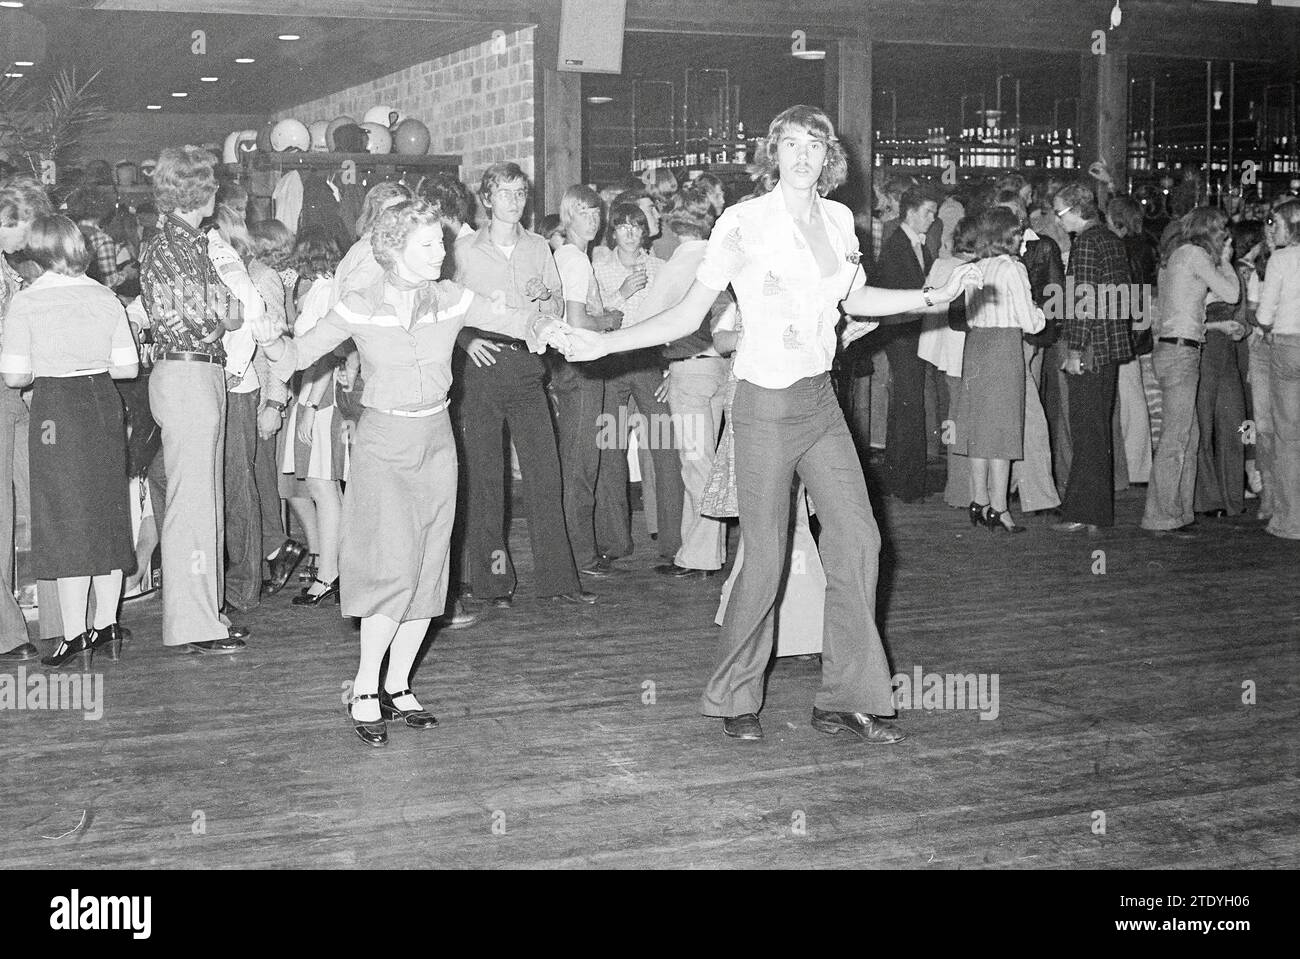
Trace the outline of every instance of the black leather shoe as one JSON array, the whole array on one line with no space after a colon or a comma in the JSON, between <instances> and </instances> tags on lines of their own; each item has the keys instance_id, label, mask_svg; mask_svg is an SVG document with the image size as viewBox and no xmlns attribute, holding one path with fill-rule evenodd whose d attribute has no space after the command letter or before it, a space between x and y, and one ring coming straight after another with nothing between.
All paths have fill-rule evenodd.
<instances>
[{"instance_id":1,"label":"black leather shoe","mask_svg":"<svg viewBox=\"0 0 1300 959\"><path fill-rule=\"evenodd\" d=\"M383 699L377 694L363 694L353 697L352 704L362 700L380 699L381 720L375 721L359 721L352 717L354 730L360 739L369 746L376 747L382 747L388 745L387 725L383 718L384 712ZM349 704L349 715L351 718L351 704Z\"/></svg>"},{"instance_id":2,"label":"black leather shoe","mask_svg":"<svg viewBox=\"0 0 1300 959\"><path fill-rule=\"evenodd\" d=\"M507 595L492 598L487 602L491 607L499 609L511 609L513 604L512 596Z\"/></svg>"},{"instance_id":3,"label":"black leather shoe","mask_svg":"<svg viewBox=\"0 0 1300 959\"><path fill-rule=\"evenodd\" d=\"M894 744L904 739L905 735L898 727L878 717L866 713L824 711L813 707L811 725L823 733L836 734L842 731L850 732L866 742L874 744Z\"/></svg>"},{"instance_id":4,"label":"black leather shoe","mask_svg":"<svg viewBox=\"0 0 1300 959\"><path fill-rule=\"evenodd\" d=\"M447 629L456 629L465 628L476 623L478 619L478 615L467 610L462 599L457 599L454 603L452 612L438 620L439 625ZM466 594L464 599L472 599L472 594Z\"/></svg>"},{"instance_id":5,"label":"black leather shoe","mask_svg":"<svg viewBox=\"0 0 1300 959\"><path fill-rule=\"evenodd\" d=\"M295 606L318 606L332 598L336 606L340 601L339 593L340 585L340 580L336 577L332 583L327 583L313 576L312 582L326 587L324 591L318 594L311 594L306 587L297 595L292 598L291 603Z\"/></svg>"},{"instance_id":6,"label":"black leather shoe","mask_svg":"<svg viewBox=\"0 0 1300 959\"><path fill-rule=\"evenodd\" d=\"M38 648L28 641L10 650L0 654L0 664L24 662L30 661L38 658L40 654Z\"/></svg>"},{"instance_id":7,"label":"black leather shoe","mask_svg":"<svg viewBox=\"0 0 1300 959\"><path fill-rule=\"evenodd\" d=\"M241 624L237 625L232 623L228 628L228 632L229 636L232 640L241 641L245 639L250 635L252 631L250 627Z\"/></svg>"},{"instance_id":8,"label":"black leather shoe","mask_svg":"<svg viewBox=\"0 0 1300 959\"><path fill-rule=\"evenodd\" d=\"M579 572L598 578L607 577L618 571L613 565L613 559L607 554L600 554L581 568Z\"/></svg>"},{"instance_id":9,"label":"black leather shoe","mask_svg":"<svg viewBox=\"0 0 1300 959\"><path fill-rule=\"evenodd\" d=\"M764 737L758 714L750 713L732 717L723 717L723 730L725 735L729 737L744 740L760 740Z\"/></svg>"},{"instance_id":10,"label":"black leather shoe","mask_svg":"<svg viewBox=\"0 0 1300 959\"><path fill-rule=\"evenodd\" d=\"M970 501L968 508L969 517L972 527L980 526L984 520L984 511L988 506L988 504L979 504L974 501Z\"/></svg>"},{"instance_id":11,"label":"black leather shoe","mask_svg":"<svg viewBox=\"0 0 1300 959\"><path fill-rule=\"evenodd\" d=\"M270 574L270 578L267 583L268 593L274 594L283 588L306 553L306 547L288 538L281 546L276 554L275 559L268 561Z\"/></svg>"},{"instance_id":12,"label":"black leather shoe","mask_svg":"<svg viewBox=\"0 0 1300 959\"><path fill-rule=\"evenodd\" d=\"M207 655L221 655L238 653L246 648L246 644L240 638L233 636L233 629L230 637L214 640L188 643L177 647L180 651L184 652Z\"/></svg>"},{"instance_id":13,"label":"black leather shoe","mask_svg":"<svg viewBox=\"0 0 1300 959\"><path fill-rule=\"evenodd\" d=\"M686 578L694 578L705 579L714 575L717 570L704 570L682 567L671 563L654 566L654 571L659 574L679 579Z\"/></svg>"},{"instance_id":14,"label":"black leather shoe","mask_svg":"<svg viewBox=\"0 0 1300 959\"><path fill-rule=\"evenodd\" d=\"M414 696L411 690L406 689L395 693L381 692L379 697L381 713L384 719L394 721L400 718L411 728L420 729L432 728L438 726L438 720L427 711L422 708L413 710L402 710L395 705L394 699L406 696Z\"/></svg>"},{"instance_id":15,"label":"black leather shoe","mask_svg":"<svg viewBox=\"0 0 1300 959\"><path fill-rule=\"evenodd\" d=\"M93 630L92 647L96 653L103 652L109 660L115 662L120 661L125 632L119 624L115 623L107 627Z\"/></svg>"},{"instance_id":16,"label":"black leather shoe","mask_svg":"<svg viewBox=\"0 0 1300 959\"><path fill-rule=\"evenodd\" d=\"M592 605L596 603L598 598L597 594L581 590L576 592L572 592L554 595L548 598L552 602L558 602L573 605Z\"/></svg>"},{"instance_id":17,"label":"black leather shoe","mask_svg":"<svg viewBox=\"0 0 1300 959\"><path fill-rule=\"evenodd\" d=\"M49 656L41 659L42 665L53 668L62 668L69 665L78 666L83 669L89 669L92 661L93 653L93 631L86 631L70 640L66 639L61 640L55 652Z\"/></svg>"}]
</instances>

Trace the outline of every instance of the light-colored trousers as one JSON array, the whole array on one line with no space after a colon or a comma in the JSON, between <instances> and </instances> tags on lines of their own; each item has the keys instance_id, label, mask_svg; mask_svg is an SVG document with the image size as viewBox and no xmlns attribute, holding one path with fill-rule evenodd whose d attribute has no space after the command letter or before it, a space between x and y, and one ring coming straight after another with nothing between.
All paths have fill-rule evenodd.
<instances>
[{"instance_id":1,"label":"light-colored trousers","mask_svg":"<svg viewBox=\"0 0 1300 959\"><path fill-rule=\"evenodd\" d=\"M163 573L163 641L167 647L226 638L230 632L220 616L224 586L223 561L224 524L223 483L226 388L224 368L217 364L159 360L150 377L149 396L152 415L162 430L162 452L167 479L164 516L160 531Z\"/></svg>"},{"instance_id":2,"label":"light-colored trousers","mask_svg":"<svg viewBox=\"0 0 1300 959\"><path fill-rule=\"evenodd\" d=\"M1271 415L1274 434L1273 473L1275 487L1272 499L1273 513L1266 530L1273 535L1290 539L1300 539L1300 334L1273 334L1270 361Z\"/></svg>"},{"instance_id":3,"label":"light-colored trousers","mask_svg":"<svg viewBox=\"0 0 1300 959\"><path fill-rule=\"evenodd\" d=\"M668 380L668 406L680 429L676 434L684 491L684 502L681 530L682 543L674 559L675 565L689 569L712 570L722 569L726 556L726 526L724 521L700 515L701 500L710 477L722 422L725 403L729 361L721 357L703 357L671 362Z\"/></svg>"},{"instance_id":4,"label":"light-colored trousers","mask_svg":"<svg viewBox=\"0 0 1300 959\"><path fill-rule=\"evenodd\" d=\"M1157 342L1153 355L1155 367L1162 394L1162 425L1160 442L1154 454L1141 528L1155 531L1175 529L1194 522L1194 495L1200 434L1196 406L1199 377L1200 352L1197 348Z\"/></svg>"},{"instance_id":5,"label":"light-colored trousers","mask_svg":"<svg viewBox=\"0 0 1300 959\"><path fill-rule=\"evenodd\" d=\"M1272 343L1271 338L1266 340L1257 332L1251 335L1249 342L1250 360L1248 376L1251 388L1251 402L1255 433L1255 461L1263 485L1257 514L1259 519L1270 519L1274 510L1274 494L1277 487L1274 450L1275 444L1271 392L1271 369Z\"/></svg>"},{"instance_id":6,"label":"light-colored trousers","mask_svg":"<svg viewBox=\"0 0 1300 959\"><path fill-rule=\"evenodd\" d=\"M1023 460L1013 461L1010 490L1019 493L1021 512L1032 512L1059 507L1061 502L1052 473L1052 454L1049 430L1039 390L1043 367L1044 351L1022 340L1026 369L1025 383L1026 391L1024 425Z\"/></svg>"},{"instance_id":7,"label":"light-colored trousers","mask_svg":"<svg viewBox=\"0 0 1300 959\"><path fill-rule=\"evenodd\" d=\"M1118 367L1117 407L1119 416L1127 471L1127 478L1130 483L1148 483L1152 461L1152 451L1150 421L1141 362L1136 358Z\"/></svg>"}]
</instances>

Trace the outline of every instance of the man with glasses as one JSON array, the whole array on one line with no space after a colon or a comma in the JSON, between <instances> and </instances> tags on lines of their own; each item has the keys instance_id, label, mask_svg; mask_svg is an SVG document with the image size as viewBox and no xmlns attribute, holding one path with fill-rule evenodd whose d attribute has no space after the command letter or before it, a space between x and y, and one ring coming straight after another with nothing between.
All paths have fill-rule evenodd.
<instances>
[{"instance_id":1,"label":"man with glasses","mask_svg":"<svg viewBox=\"0 0 1300 959\"><path fill-rule=\"evenodd\" d=\"M1061 509L1062 521L1051 527L1058 532L1094 531L1114 524L1112 415L1115 402L1118 366L1134 357L1129 316L1109 316L1105 286L1129 284L1129 268L1123 241L1103 224L1094 193L1087 185L1075 183L1062 187L1053 200L1053 211L1065 230L1074 235L1066 274L1073 277L1076 301L1066 313L1061 332L1066 351L1062 370L1069 376L1068 411L1073 453ZM1078 295L1090 289L1092 297Z\"/></svg>"},{"instance_id":2,"label":"man with glasses","mask_svg":"<svg viewBox=\"0 0 1300 959\"><path fill-rule=\"evenodd\" d=\"M545 367L540 356L528 352L522 327L509 336L466 327L458 336L458 345L469 355L462 374L462 433L467 477L466 560L462 575L476 597L500 608L510 607L517 580L505 532L505 466L502 431L507 424L521 467L537 593L541 597L571 604L594 604L597 596L582 590L565 526L558 454L544 382ZM529 199L528 178L515 163L497 163L485 170L478 195L491 216L488 226L462 236L456 244L457 281L505 310L517 310L561 294L559 275L546 240L519 225Z\"/></svg>"}]
</instances>

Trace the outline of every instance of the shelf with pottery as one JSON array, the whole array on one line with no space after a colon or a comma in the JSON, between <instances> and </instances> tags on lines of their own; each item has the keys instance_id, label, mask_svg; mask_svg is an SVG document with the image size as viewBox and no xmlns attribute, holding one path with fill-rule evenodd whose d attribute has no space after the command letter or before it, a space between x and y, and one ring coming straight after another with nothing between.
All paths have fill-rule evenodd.
<instances>
[{"instance_id":1,"label":"shelf with pottery","mask_svg":"<svg viewBox=\"0 0 1300 959\"><path fill-rule=\"evenodd\" d=\"M341 168L344 163L352 162L357 169L394 168L439 169L458 170L462 162L462 156L451 154L392 154L325 152L300 152L266 153L256 151L244 154L241 165L247 170L283 170L300 169L323 170Z\"/></svg>"}]
</instances>

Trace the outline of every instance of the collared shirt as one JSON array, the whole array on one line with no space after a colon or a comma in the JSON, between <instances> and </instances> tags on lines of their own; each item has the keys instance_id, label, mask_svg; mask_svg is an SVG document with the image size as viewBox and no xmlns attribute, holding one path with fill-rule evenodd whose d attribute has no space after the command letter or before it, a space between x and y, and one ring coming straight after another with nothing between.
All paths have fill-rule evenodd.
<instances>
[{"instance_id":1,"label":"collared shirt","mask_svg":"<svg viewBox=\"0 0 1300 959\"><path fill-rule=\"evenodd\" d=\"M515 313L518 323L504 334L515 339L526 340L542 316L525 291L528 283L533 278L540 279L556 298L562 296L560 276L548 243L535 233L519 228L514 246L509 257L492 241L490 225L459 239L455 244L456 281L478 295Z\"/></svg>"},{"instance_id":2,"label":"collared shirt","mask_svg":"<svg viewBox=\"0 0 1300 959\"><path fill-rule=\"evenodd\" d=\"M224 362L225 354L219 338L211 343L202 341L217 330L227 318L240 315L238 301L222 282L207 254L207 238L174 215L167 214L159 231L145 245L141 254L141 294L151 323L156 355L176 351L200 352L213 355Z\"/></svg>"},{"instance_id":3,"label":"collared shirt","mask_svg":"<svg viewBox=\"0 0 1300 959\"><path fill-rule=\"evenodd\" d=\"M1121 365L1134 357L1130 316L1112 316L1106 306L1110 298L1104 294L1104 287L1128 286L1129 280L1128 259L1122 240L1105 226L1096 222L1077 235L1071 247L1067 275L1074 277L1075 291L1084 290L1086 283L1094 295L1078 297L1071 310L1067 310L1063 325L1063 331L1069 349L1080 351L1091 345L1097 364L1113 363Z\"/></svg>"},{"instance_id":4,"label":"collared shirt","mask_svg":"<svg viewBox=\"0 0 1300 959\"><path fill-rule=\"evenodd\" d=\"M1288 335L1300 335L1300 246L1287 246L1275 251L1268 261L1257 315L1259 324L1264 327L1271 327L1274 333Z\"/></svg>"},{"instance_id":5,"label":"collared shirt","mask_svg":"<svg viewBox=\"0 0 1300 959\"><path fill-rule=\"evenodd\" d=\"M623 311L622 328L630 327L651 314L646 312L643 305L664 264L662 259L643 250L638 251L636 264L646 270L647 284L627 298L621 295L620 289L622 284L632 273L634 268L624 265L616 251L605 247L597 247L592 256L592 265L606 309Z\"/></svg>"},{"instance_id":6,"label":"collared shirt","mask_svg":"<svg viewBox=\"0 0 1300 959\"><path fill-rule=\"evenodd\" d=\"M504 308L449 280L428 284L427 291L398 289L386 275L366 290L351 290L310 330L289 342L282 357L271 364L271 372L286 381L294 370L305 368L351 337L360 353L361 375L365 383L362 404L371 409L412 411L430 408L444 401L451 383L451 358L457 335L465 324L507 335L522 322L516 311ZM425 292L434 294L432 301L424 301Z\"/></svg>"},{"instance_id":7,"label":"collared shirt","mask_svg":"<svg viewBox=\"0 0 1300 959\"><path fill-rule=\"evenodd\" d=\"M122 302L103 285L83 275L73 277L47 272L13 297L6 319L3 348L0 352L0 373L60 377L138 363L138 356Z\"/></svg>"},{"instance_id":8,"label":"collared shirt","mask_svg":"<svg viewBox=\"0 0 1300 959\"><path fill-rule=\"evenodd\" d=\"M909 226L904 222L900 222L899 227L902 231L909 241L918 263L923 273L927 270L925 262L925 255L923 251L925 242L925 238L918 234Z\"/></svg>"},{"instance_id":9,"label":"collared shirt","mask_svg":"<svg viewBox=\"0 0 1300 959\"><path fill-rule=\"evenodd\" d=\"M331 306L339 302L346 293L352 290L368 289L383 277L384 269L376 260L373 253L372 239L373 233L367 232L353 244L338 265L333 277Z\"/></svg>"},{"instance_id":10,"label":"collared shirt","mask_svg":"<svg viewBox=\"0 0 1300 959\"><path fill-rule=\"evenodd\" d=\"M731 283L744 319L744 330L736 350L735 377L769 389L781 389L801 379L830 371L835 353L839 317L838 302L866 282L855 260L859 247L851 212L844 205L815 196L814 200L838 266L830 277L823 277L815 256L786 205L780 186L772 192L726 209L715 225L696 280L719 293Z\"/></svg>"},{"instance_id":11,"label":"collared shirt","mask_svg":"<svg viewBox=\"0 0 1300 959\"><path fill-rule=\"evenodd\" d=\"M647 319L679 303L688 293L707 250L708 241L696 239L682 239L671 257L659 271L653 286L647 286L648 292L639 307L642 319ZM703 335L718 327L725 311L735 303L726 291L718 295L713 306L697 332L674 342L674 345L684 341L696 351L696 356L721 356ZM670 359L675 357L666 347L665 353Z\"/></svg>"}]
</instances>

